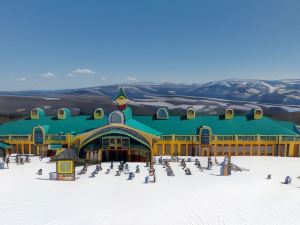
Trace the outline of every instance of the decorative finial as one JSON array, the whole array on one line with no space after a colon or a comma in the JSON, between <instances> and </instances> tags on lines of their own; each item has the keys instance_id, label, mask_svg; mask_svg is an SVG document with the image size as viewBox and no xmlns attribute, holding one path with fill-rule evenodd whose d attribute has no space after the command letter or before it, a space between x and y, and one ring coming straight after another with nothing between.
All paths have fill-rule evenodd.
<instances>
[{"instance_id":1,"label":"decorative finial","mask_svg":"<svg viewBox=\"0 0 300 225\"><path fill-rule=\"evenodd\" d=\"M117 103L119 110L123 111L124 110L125 110L129 101L129 100L123 88L121 87L119 90L119 92L115 98L114 97L114 102Z\"/></svg>"}]
</instances>

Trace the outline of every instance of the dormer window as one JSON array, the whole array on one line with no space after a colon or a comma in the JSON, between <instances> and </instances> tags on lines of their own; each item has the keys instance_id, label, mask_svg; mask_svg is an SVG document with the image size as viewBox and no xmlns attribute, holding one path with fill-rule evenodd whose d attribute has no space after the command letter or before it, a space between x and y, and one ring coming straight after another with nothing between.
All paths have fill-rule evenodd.
<instances>
[{"instance_id":1,"label":"dormer window","mask_svg":"<svg viewBox=\"0 0 300 225\"><path fill-rule=\"evenodd\" d=\"M187 119L194 119L196 114L195 109L191 107L190 106L187 110L186 115Z\"/></svg>"},{"instance_id":2,"label":"dormer window","mask_svg":"<svg viewBox=\"0 0 300 225\"><path fill-rule=\"evenodd\" d=\"M263 115L263 113L262 109L255 109L254 112L254 119L261 119Z\"/></svg>"},{"instance_id":3,"label":"dormer window","mask_svg":"<svg viewBox=\"0 0 300 225\"><path fill-rule=\"evenodd\" d=\"M44 110L43 110L40 108L36 108L32 110L31 111L30 116L32 120L37 120L44 116L45 116L45 114Z\"/></svg>"},{"instance_id":4,"label":"dormer window","mask_svg":"<svg viewBox=\"0 0 300 225\"><path fill-rule=\"evenodd\" d=\"M59 109L57 113L57 117L59 120L63 120L69 118L67 117L71 117L71 112L70 110L66 108L61 108L63 109Z\"/></svg>"},{"instance_id":5,"label":"dormer window","mask_svg":"<svg viewBox=\"0 0 300 225\"><path fill-rule=\"evenodd\" d=\"M169 115L167 109L163 108L159 108L161 109L158 109L156 113L157 119L161 119L162 120L170 118L169 117Z\"/></svg>"},{"instance_id":6,"label":"dormer window","mask_svg":"<svg viewBox=\"0 0 300 225\"><path fill-rule=\"evenodd\" d=\"M112 112L109 116L109 123L115 123L124 124L124 116L122 112L118 111L116 111Z\"/></svg>"},{"instance_id":7,"label":"dormer window","mask_svg":"<svg viewBox=\"0 0 300 225\"><path fill-rule=\"evenodd\" d=\"M101 108L99 108L95 110L94 113L94 119L102 119L104 115L104 110Z\"/></svg>"},{"instance_id":8,"label":"dormer window","mask_svg":"<svg viewBox=\"0 0 300 225\"><path fill-rule=\"evenodd\" d=\"M230 120L228 119L233 119L234 115L234 110L232 109L226 109L225 115L225 119Z\"/></svg>"}]
</instances>

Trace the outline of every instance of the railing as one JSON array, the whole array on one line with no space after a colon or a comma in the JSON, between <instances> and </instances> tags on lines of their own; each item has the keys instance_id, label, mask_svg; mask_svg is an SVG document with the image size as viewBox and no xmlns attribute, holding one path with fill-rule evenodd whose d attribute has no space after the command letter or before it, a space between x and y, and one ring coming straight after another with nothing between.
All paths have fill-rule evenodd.
<instances>
[{"instance_id":1,"label":"railing","mask_svg":"<svg viewBox=\"0 0 300 225\"><path fill-rule=\"evenodd\" d=\"M161 137L160 135L160 140L167 141L199 141L199 135L162 135Z\"/></svg>"},{"instance_id":2,"label":"railing","mask_svg":"<svg viewBox=\"0 0 300 225\"><path fill-rule=\"evenodd\" d=\"M173 140L173 139L172 135L164 135L159 138L164 141L169 141Z\"/></svg>"},{"instance_id":3,"label":"railing","mask_svg":"<svg viewBox=\"0 0 300 225\"><path fill-rule=\"evenodd\" d=\"M219 142L226 141L230 141L235 142L233 141L244 142L256 142L260 141L271 142L292 141L300 141L300 135L212 135L211 138L212 141L221 141ZM165 141L192 141L199 142L200 140L200 136L198 135L162 135L160 139L160 140Z\"/></svg>"},{"instance_id":4,"label":"railing","mask_svg":"<svg viewBox=\"0 0 300 225\"><path fill-rule=\"evenodd\" d=\"M237 140L240 141L257 141L258 140L258 136L254 135L237 135Z\"/></svg>"},{"instance_id":5,"label":"railing","mask_svg":"<svg viewBox=\"0 0 300 225\"><path fill-rule=\"evenodd\" d=\"M284 136L280 136L280 141L300 141L300 135L290 136L292 135L282 135Z\"/></svg>"},{"instance_id":6,"label":"railing","mask_svg":"<svg viewBox=\"0 0 300 225\"><path fill-rule=\"evenodd\" d=\"M175 135L175 140L180 141L198 141L200 140L199 137L200 139L199 135Z\"/></svg>"},{"instance_id":7,"label":"railing","mask_svg":"<svg viewBox=\"0 0 300 225\"><path fill-rule=\"evenodd\" d=\"M270 136L265 135L261 135L260 138L261 141L278 141L278 136L276 135L271 135L273 136L268 135Z\"/></svg>"},{"instance_id":8,"label":"railing","mask_svg":"<svg viewBox=\"0 0 300 225\"><path fill-rule=\"evenodd\" d=\"M233 135L212 135L212 141L235 141L235 136Z\"/></svg>"},{"instance_id":9,"label":"railing","mask_svg":"<svg viewBox=\"0 0 300 225\"><path fill-rule=\"evenodd\" d=\"M10 135L10 140L13 141L31 141L31 135L12 135L11 137Z\"/></svg>"},{"instance_id":10,"label":"railing","mask_svg":"<svg viewBox=\"0 0 300 225\"><path fill-rule=\"evenodd\" d=\"M0 136L0 141L9 141L10 137L9 135L4 135L6 136Z\"/></svg>"}]
</instances>

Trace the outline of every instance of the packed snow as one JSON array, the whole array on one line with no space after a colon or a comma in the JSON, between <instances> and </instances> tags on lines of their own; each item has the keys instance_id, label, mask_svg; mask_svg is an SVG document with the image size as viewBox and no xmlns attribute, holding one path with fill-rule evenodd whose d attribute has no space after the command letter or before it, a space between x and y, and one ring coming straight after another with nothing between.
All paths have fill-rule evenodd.
<instances>
[{"instance_id":1,"label":"packed snow","mask_svg":"<svg viewBox=\"0 0 300 225\"><path fill-rule=\"evenodd\" d=\"M55 172L55 163L49 163L47 158L40 161L37 157L33 157L31 162L24 165L17 165L11 158L10 169L0 169L0 224L7 225L81 225L85 224L94 225L126 225L139 224L164 225L168 224L177 225L197 224L204 225L293 225L300 224L300 181L296 177L300 175L300 158L262 157L232 157L232 163L251 171L233 172L231 176L219 176L220 166L213 166L213 170L205 170L201 173L192 162L187 162L187 166L191 169L192 175L187 177L177 161L170 164L175 174L174 178L167 175L164 168L160 165L155 165L157 183L144 184L144 179L148 172L148 168L144 167L145 163L139 163L141 172L135 175L134 180L127 180L128 175L115 176L117 161L113 170L110 174L104 174L110 163L102 163L103 170L94 178L90 178L91 172L95 169L95 165L89 166L87 174L78 176L76 181L54 181L48 180L48 172ZM287 175L291 176L293 183L286 185L281 183ZM202 166L206 166L208 158L199 158ZM43 175L39 177L36 173L39 168L43 168ZM137 163L129 163L129 167L133 172ZM266 180L267 174L272 174L272 180ZM80 171L81 167L77 167L76 172ZM221 156L218 160L222 160Z\"/></svg>"}]
</instances>

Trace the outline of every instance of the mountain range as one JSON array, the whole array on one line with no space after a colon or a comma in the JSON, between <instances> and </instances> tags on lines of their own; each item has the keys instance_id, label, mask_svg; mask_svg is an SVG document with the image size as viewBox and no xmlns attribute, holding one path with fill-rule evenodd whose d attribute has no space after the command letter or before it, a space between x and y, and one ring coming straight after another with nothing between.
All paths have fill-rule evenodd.
<instances>
[{"instance_id":1,"label":"mountain range","mask_svg":"<svg viewBox=\"0 0 300 225\"><path fill-rule=\"evenodd\" d=\"M95 108L102 107L107 111L116 109L111 100L116 94L121 85L131 100L131 105L137 114L145 114L153 113L159 107L166 107L173 113L182 113L189 106L195 107L199 114L204 114L221 113L227 108L233 108L239 113L245 113L255 107L261 107L267 115L295 121L300 123L300 79L269 80L231 79L199 84L195 83L189 84L159 83L161 84L151 83L119 84L94 87L63 90L57 90L41 91L37 90L8 92L0 92L0 112L2 116L16 114L26 114L34 107L38 106L43 108L50 114L55 114L56 110L61 107L67 107L78 110L80 107L81 113L92 113Z\"/></svg>"}]
</instances>

